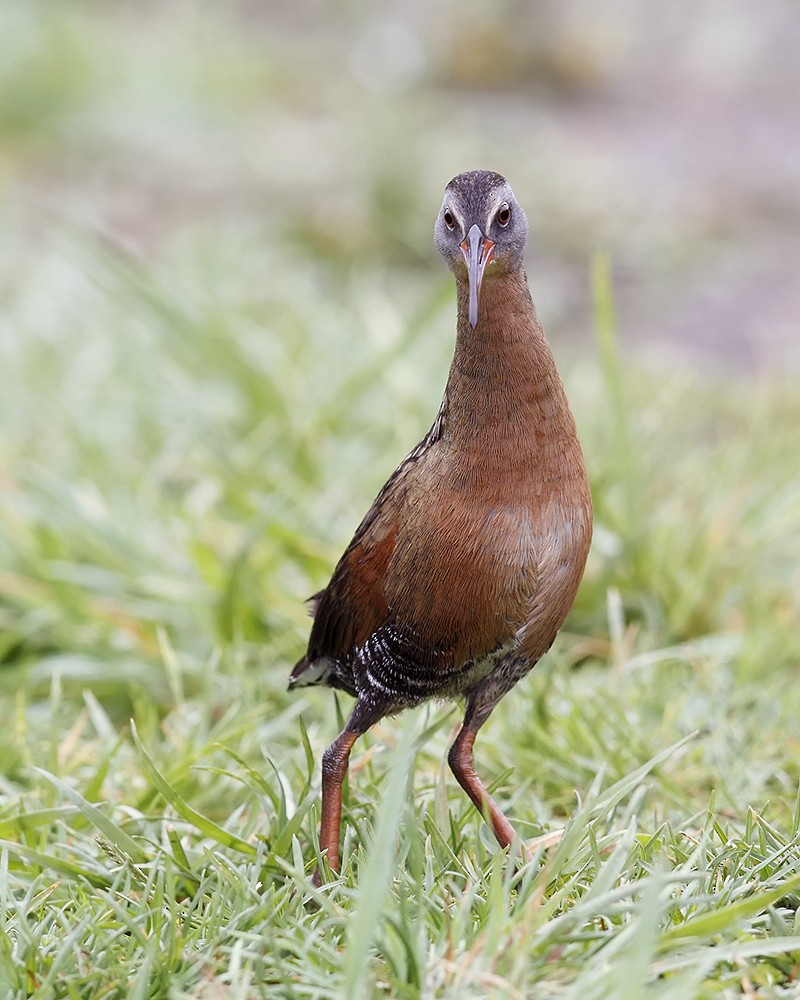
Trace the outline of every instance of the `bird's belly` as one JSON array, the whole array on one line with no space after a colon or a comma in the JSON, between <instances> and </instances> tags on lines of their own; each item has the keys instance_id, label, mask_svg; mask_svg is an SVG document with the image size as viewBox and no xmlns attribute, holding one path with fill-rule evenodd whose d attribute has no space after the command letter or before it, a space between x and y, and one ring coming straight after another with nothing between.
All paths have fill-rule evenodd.
<instances>
[{"instance_id":1,"label":"bird's belly","mask_svg":"<svg viewBox=\"0 0 800 1000\"><path fill-rule=\"evenodd\" d=\"M451 697L464 694L477 686L480 682L493 673L501 662L511 659L518 650L520 645L520 637L517 632L510 640L487 653L464 665L452 683L444 691L444 697Z\"/></svg>"},{"instance_id":2,"label":"bird's belly","mask_svg":"<svg viewBox=\"0 0 800 1000\"><path fill-rule=\"evenodd\" d=\"M539 656L538 645L549 645L572 602L584 567L588 541L587 516L580 506L552 499L537 505L496 501L465 506L454 496L444 496L424 525L417 524L406 537L401 536L392 559L389 604L399 621L411 624L427 642L452 651L452 669L471 663L478 664L493 655L494 651L527 641L525 648Z\"/></svg>"},{"instance_id":3,"label":"bird's belly","mask_svg":"<svg viewBox=\"0 0 800 1000\"><path fill-rule=\"evenodd\" d=\"M440 508L421 531L419 526L406 538L400 538L392 560L389 603L398 620L412 624L425 640L452 652L452 668L457 669L469 662L477 663L512 641L525 618L537 586L537 535L529 512L517 512L508 507L495 505L476 512L474 505L468 512L454 502Z\"/></svg>"}]
</instances>

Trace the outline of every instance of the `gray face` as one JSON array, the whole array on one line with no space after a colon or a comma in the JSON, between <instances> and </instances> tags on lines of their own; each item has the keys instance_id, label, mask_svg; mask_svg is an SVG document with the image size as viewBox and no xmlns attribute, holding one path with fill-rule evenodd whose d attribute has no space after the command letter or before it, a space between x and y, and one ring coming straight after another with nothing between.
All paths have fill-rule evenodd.
<instances>
[{"instance_id":1,"label":"gray face","mask_svg":"<svg viewBox=\"0 0 800 1000\"><path fill-rule=\"evenodd\" d=\"M521 267L528 234L528 223L524 212L516 200L508 182L500 175L491 171L470 171L457 176L447 185L443 202L434 230L435 244L448 265L458 277L466 277L469 284L469 320L474 329L478 320L478 299L483 276Z\"/></svg>"}]
</instances>

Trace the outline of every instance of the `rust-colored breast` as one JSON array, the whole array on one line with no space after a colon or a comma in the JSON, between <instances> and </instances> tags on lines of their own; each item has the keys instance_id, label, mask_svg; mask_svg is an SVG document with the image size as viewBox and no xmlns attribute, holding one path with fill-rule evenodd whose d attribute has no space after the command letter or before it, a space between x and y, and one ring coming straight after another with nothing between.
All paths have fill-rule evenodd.
<instances>
[{"instance_id":1,"label":"rust-colored breast","mask_svg":"<svg viewBox=\"0 0 800 1000\"><path fill-rule=\"evenodd\" d=\"M525 524L507 508L483 503L473 495L457 492L440 481L422 489L407 507L408 514L398 533L398 543L389 564L385 590L388 604L400 625L414 627L423 640L446 654L442 662L454 670L508 642L525 620L527 600L536 590L536 558L532 537Z\"/></svg>"}]
</instances>

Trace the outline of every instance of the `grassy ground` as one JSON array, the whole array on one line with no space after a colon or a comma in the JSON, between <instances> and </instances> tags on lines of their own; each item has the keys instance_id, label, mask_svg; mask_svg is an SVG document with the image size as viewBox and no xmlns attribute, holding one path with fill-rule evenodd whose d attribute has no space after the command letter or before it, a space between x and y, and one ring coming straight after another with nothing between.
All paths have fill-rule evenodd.
<instances>
[{"instance_id":1,"label":"grassy ground","mask_svg":"<svg viewBox=\"0 0 800 1000\"><path fill-rule=\"evenodd\" d=\"M646 372L618 356L603 261L595 266L596 338L554 339L587 453L597 512L596 537L584 584L565 631L549 656L498 708L477 741L476 763L526 839L566 830L524 869L509 864L447 771L444 756L460 719L455 708L436 705L378 726L355 750L347 795L342 878L318 891L311 884L318 816L318 761L349 705L320 690L287 695L286 678L309 633L302 600L319 588L382 481L432 421L452 350L453 304L449 278L427 248L435 201L415 203L385 161L363 164L368 193L355 215L314 216L314 204L258 201L286 181L279 174L232 197L235 153L207 142L229 120L245 130L262 111L253 91L291 85L296 106L309 99L289 72L211 32L180 49L164 33L146 32L131 46L88 6L75 21L33 4L13 16L20 59L4 61L3 167L18 180L3 210L0 309L0 992L1 997L521 997L620 1000L798 996L800 961L800 715L798 397L791 381ZM29 59L45 27L47 58ZM136 233L128 250L104 233ZM162 176L175 185L158 201Z\"/></svg>"},{"instance_id":2,"label":"grassy ground","mask_svg":"<svg viewBox=\"0 0 800 1000\"><path fill-rule=\"evenodd\" d=\"M452 301L445 277L410 314L378 269L355 280L321 258L304 264L267 255L262 245L217 241L212 254L176 253L160 266L138 263L103 245L75 238L43 260L38 279L8 300L3 348L2 674L2 845L0 981L5 996L202 997L374 995L594 997L792 996L796 988L799 827L798 559L797 399L774 384L694 384L677 376L655 379L618 363L600 294L598 348L565 365L596 492L597 536L584 585L567 629L551 655L496 711L478 744L479 767L528 838L566 827L563 841L518 872L505 861L442 763L459 714L436 706L376 728L354 755L346 815L343 877L321 891L313 890L320 752L337 731L337 705L327 691L287 696L285 677L308 632L302 599L320 585L375 489L434 414L451 347Z\"/></svg>"}]
</instances>

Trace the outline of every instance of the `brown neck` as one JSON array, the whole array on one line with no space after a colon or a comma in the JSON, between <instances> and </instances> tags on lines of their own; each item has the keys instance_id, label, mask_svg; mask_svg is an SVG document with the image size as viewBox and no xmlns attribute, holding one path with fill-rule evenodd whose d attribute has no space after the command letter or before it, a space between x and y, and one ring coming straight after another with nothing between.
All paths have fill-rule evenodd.
<instances>
[{"instance_id":1,"label":"brown neck","mask_svg":"<svg viewBox=\"0 0 800 1000\"><path fill-rule=\"evenodd\" d=\"M467 318L468 296L466 281L457 280L458 326L455 353L448 378L443 426L454 448L469 461L477 460L484 471L517 466L528 467L533 459L539 467L548 457L560 462L568 451L580 453L573 420L555 362L531 300L524 270L487 275L481 290L478 325L473 330Z\"/></svg>"}]
</instances>

